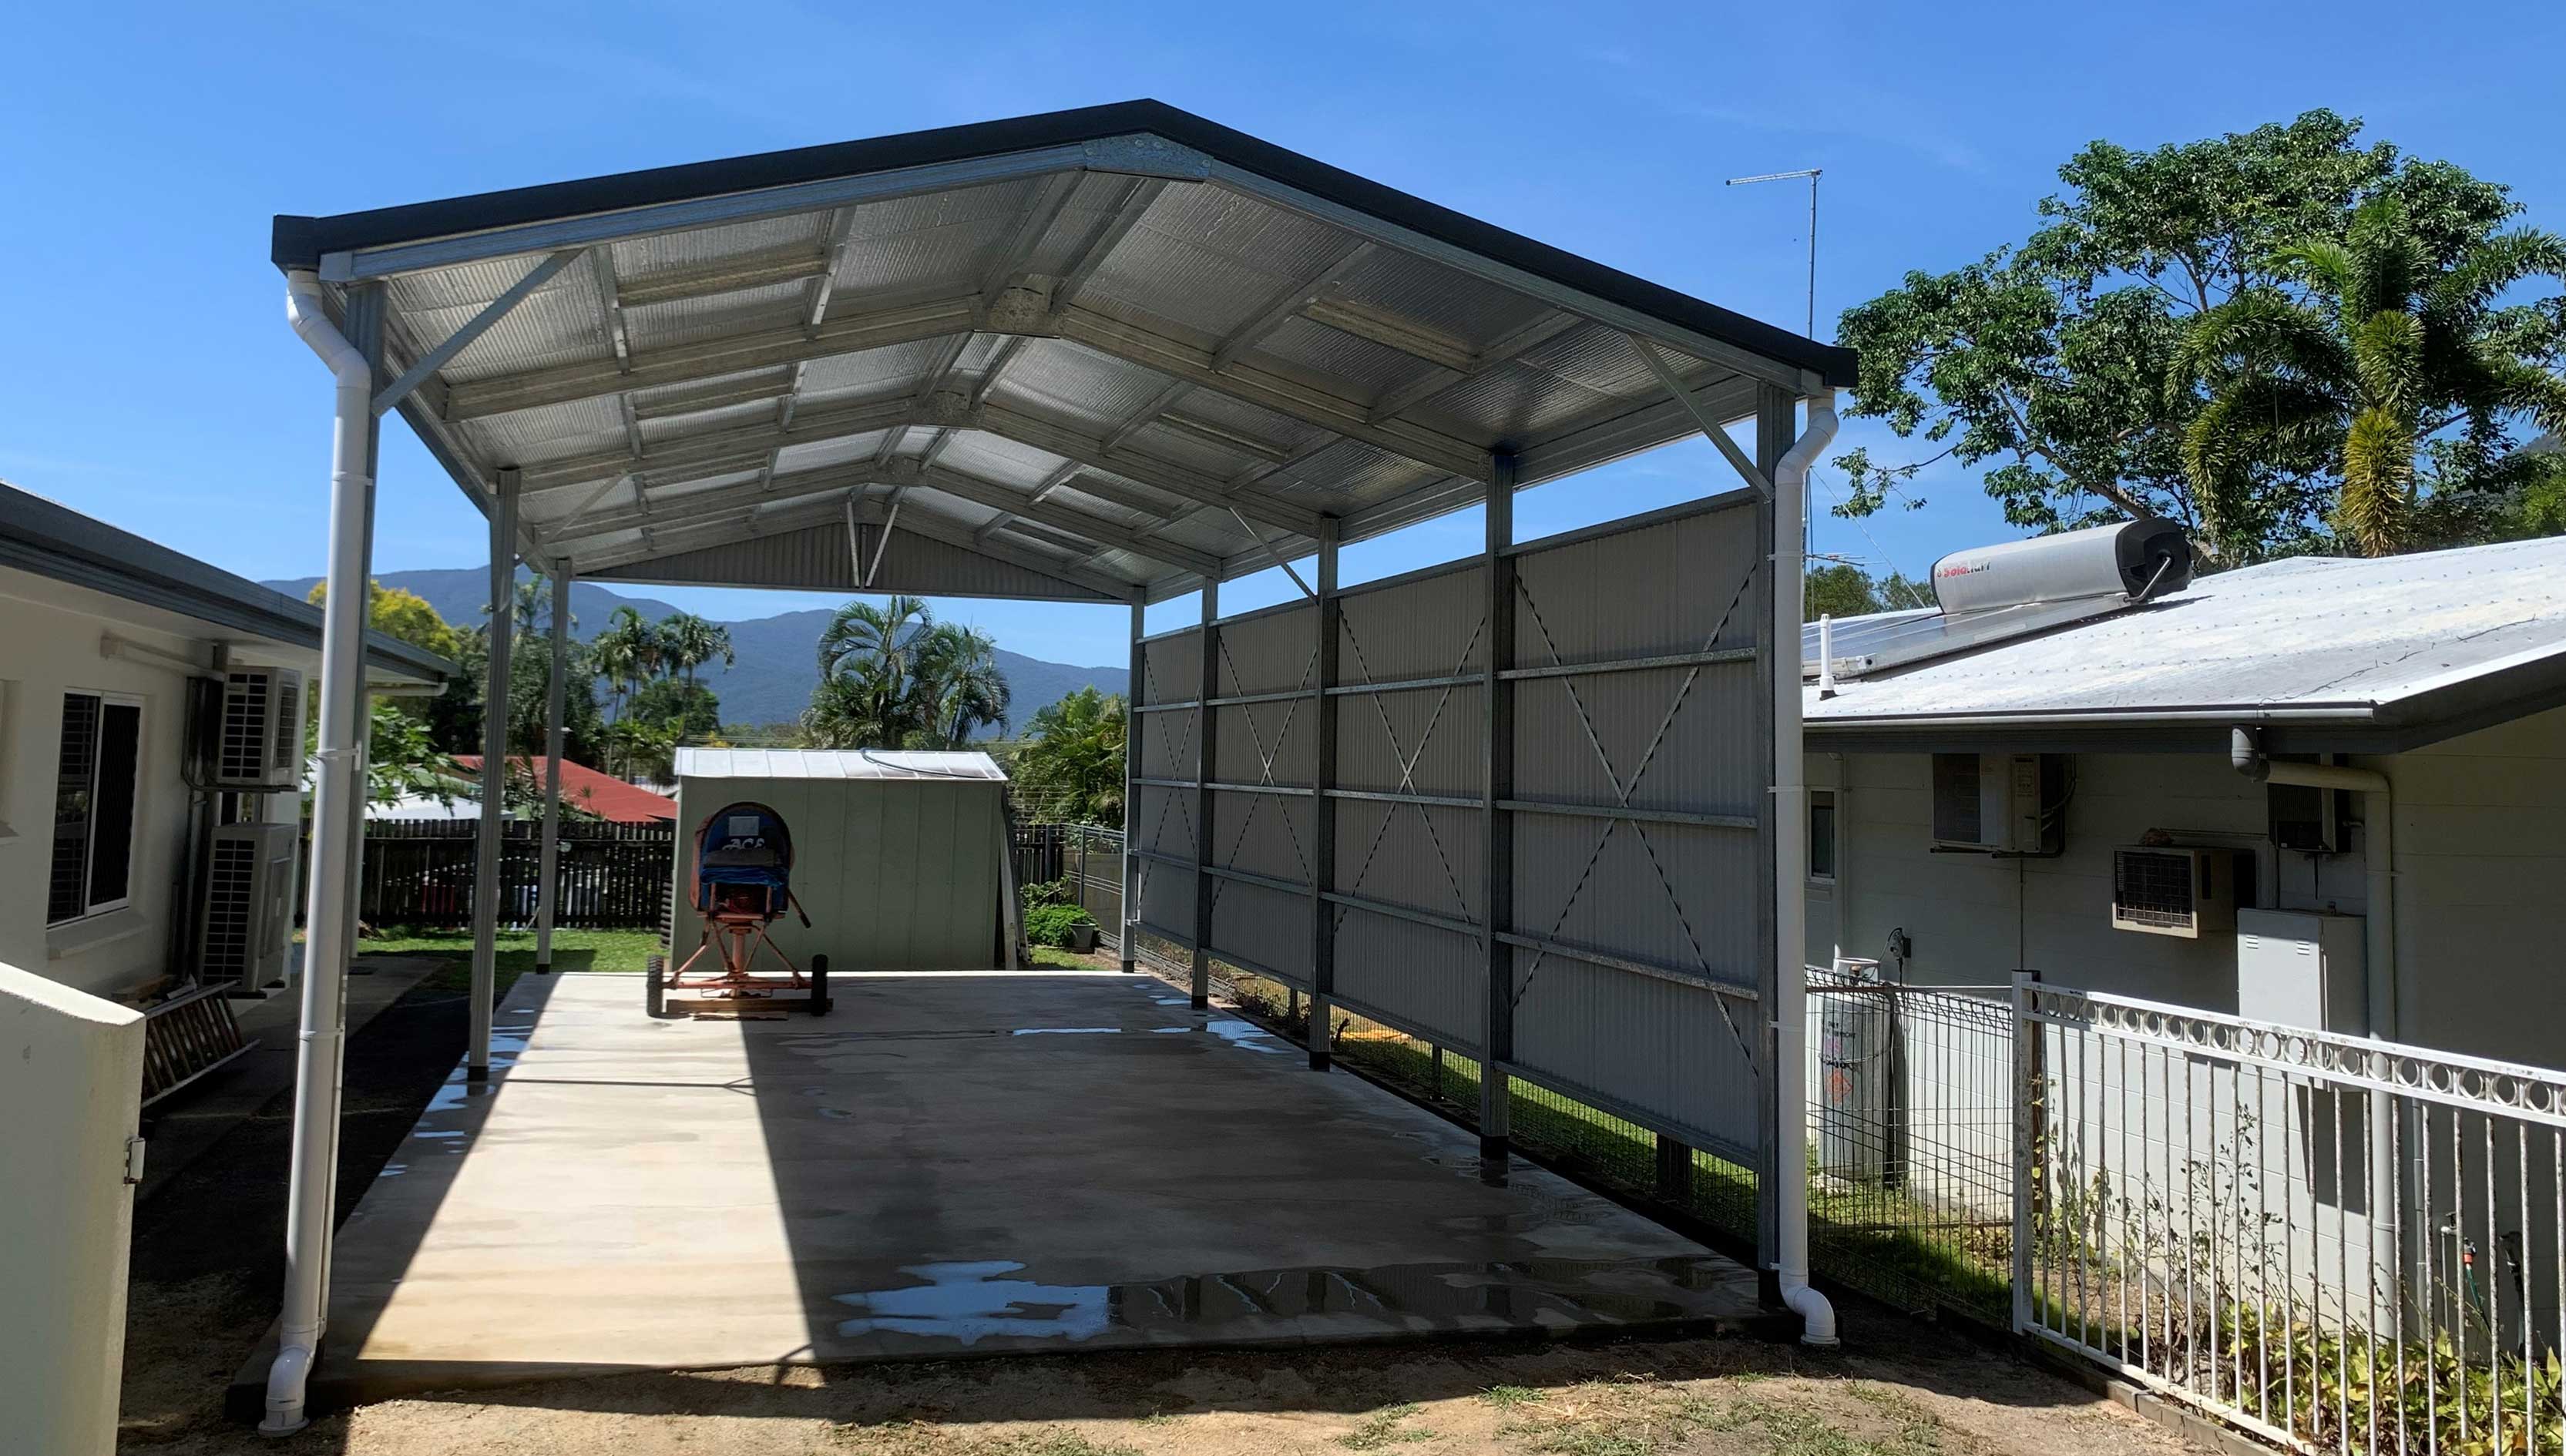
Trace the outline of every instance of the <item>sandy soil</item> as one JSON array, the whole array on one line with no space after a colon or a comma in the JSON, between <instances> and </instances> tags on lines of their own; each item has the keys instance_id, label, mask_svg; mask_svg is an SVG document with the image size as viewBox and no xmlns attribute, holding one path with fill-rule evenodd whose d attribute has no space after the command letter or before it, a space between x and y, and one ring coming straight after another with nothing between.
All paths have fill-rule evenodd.
<instances>
[{"instance_id":1,"label":"sandy soil","mask_svg":"<svg viewBox=\"0 0 2566 1456\"><path fill-rule=\"evenodd\" d=\"M128 1433L125 1449L208 1453L342 1452L373 1456L437 1456L465 1452L624 1456L716 1452L753 1456L1112 1456L1415 1450L1421 1456L1659 1456L1715 1452L1727 1456L2167 1456L2189 1449L2119 1407L2017 1361L1888 1315L1855 1314L1847 1351L1828 1355L1743 1338L1593 1346L1470 1342L1291 1353L1153 1352L964 1360L852 1370L760 1369L609 1377L387 1402L327 1419L282 1448L212 1417Z\"/></svg>"}]
</instances>

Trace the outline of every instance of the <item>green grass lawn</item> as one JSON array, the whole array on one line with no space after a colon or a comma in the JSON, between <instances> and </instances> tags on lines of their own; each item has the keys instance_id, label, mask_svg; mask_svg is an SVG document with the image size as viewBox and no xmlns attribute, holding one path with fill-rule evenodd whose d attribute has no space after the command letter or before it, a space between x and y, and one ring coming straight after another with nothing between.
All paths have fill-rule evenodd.
<instances>
[{"instance_id":1,"label":"green grass lawn","mask_svg":"<svg viewBox=\"0 0 2566 1456\"><path fill-rule=\"evenodd\" d=\"M554 932L552 965L556 971L642 972L645 957L660 951L658 931L643 929L594 930L564 929ZM470 930L385 927L359 942L359 954L428 957L449 962L420 983L437 989L468 990L473 938ZM503 929L497 934L497 992L503 996L516 977L535 968L536 935L532 930Z\"/></svg>"}]
</instances>

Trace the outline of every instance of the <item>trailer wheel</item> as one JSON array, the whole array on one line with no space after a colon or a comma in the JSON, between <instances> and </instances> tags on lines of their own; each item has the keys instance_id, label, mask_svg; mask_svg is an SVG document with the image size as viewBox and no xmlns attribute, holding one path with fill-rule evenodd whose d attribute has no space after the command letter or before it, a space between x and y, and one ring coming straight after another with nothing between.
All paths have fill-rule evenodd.
<instances>
[{"instance_id":1,"label":"trailer wheel","mask_svg":"<svg viewBox=\"0 0 2566 1456\"><path fill-rule=\"evenodd\" d=\"M809 1011L815 1017L828 1015L832 1008L829 986L827 955L814 955L811 961Z\"/></svg>"},{"instance_id":2,"label":"trailer wheel","mask_svg":"<svg viewBox=\"0 0 2566 1456\"><path fill-rule=\"evenodd\" d=\"M654 954L645 958L644 976L645 984L645 1007L647 1015L655 1020L664 1016L664 977L666 961L664 956Z\"/></svg>"}]
</instances>

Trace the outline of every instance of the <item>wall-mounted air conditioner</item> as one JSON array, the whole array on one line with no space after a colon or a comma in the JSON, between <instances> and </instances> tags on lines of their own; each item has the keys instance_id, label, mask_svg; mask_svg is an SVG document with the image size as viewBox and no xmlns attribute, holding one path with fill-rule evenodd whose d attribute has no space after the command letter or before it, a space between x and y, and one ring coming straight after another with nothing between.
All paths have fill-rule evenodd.
<instances>
[{"instance_id":1,"label":"wall-mounted air conditioner","mask_svg":"<svg viewBox=\"0 0 2566 1456\"><path fill-rule=\"evenodd\" d=\"M304 677L300 670L271 666L234 666L226 671L218 710L214 713L208 757L212 771L209 787L235 791L280 791L298 788L303 775Z\"/></svg>"},{"instance_id":2,"label":"wall-mounted air conditioner","mask_svg":"<svg viewBox=\"0 0 2566 1456\"><path fill-rule=\"evenodd\" d=\"M215 826L206 847L206 865L201 880L204 898L198 919L198 972L204 983L247 992L284 979L292 927L299 856L299 826L286 823Z\"/></svg>"},{"instance_id":3,"label":"wall-mounted air conditioner","mask_svg":"<svg viewBox=\"0 0 2566 1456\"><path fill-rule=\"evenodd\" d=\"M2186 938L2233 931L2236 921L2235 851L2226 849L2153 847L2119 849L2114 853L2112 928Z\"/></svg>"},{"instance_id":4,"label":"wall-mounted air conditioner","mask_svg":"<svg viewBox=\"0 0 2566 1456\"><path fill-rule=\"evenodd\" d=\"M2064 846L2064 774L2062 761L2055 755L2022 754L1935 753L1931 756L1932 838L1936 848L2006 853L2055 853Z\"/></svg>"}]
</instances>

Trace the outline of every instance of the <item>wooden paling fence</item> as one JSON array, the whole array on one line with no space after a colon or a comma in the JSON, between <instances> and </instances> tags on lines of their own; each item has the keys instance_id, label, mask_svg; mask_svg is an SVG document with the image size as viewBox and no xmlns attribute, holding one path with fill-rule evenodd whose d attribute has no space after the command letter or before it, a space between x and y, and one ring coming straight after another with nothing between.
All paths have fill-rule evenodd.
<instances>
[{"instance_id":1,"label":"wooden paling fence","mask_svg":"<svg viewBox=\"0 0 2566 1456\"><path fill-rule=\"evenodd\" d=\"M456 927L469 925L474 898L476 823L471 820L370 821L366 832L360 914L369 926ZM672 824L633 825L589 822L563 824L559 840L557 925L566 928L656 928L665 922L676 840ZM512 820L504 825L501 919L508 924L531 924L535 918L540 874L540 824Z\"/></svg>"}]
</instances>

